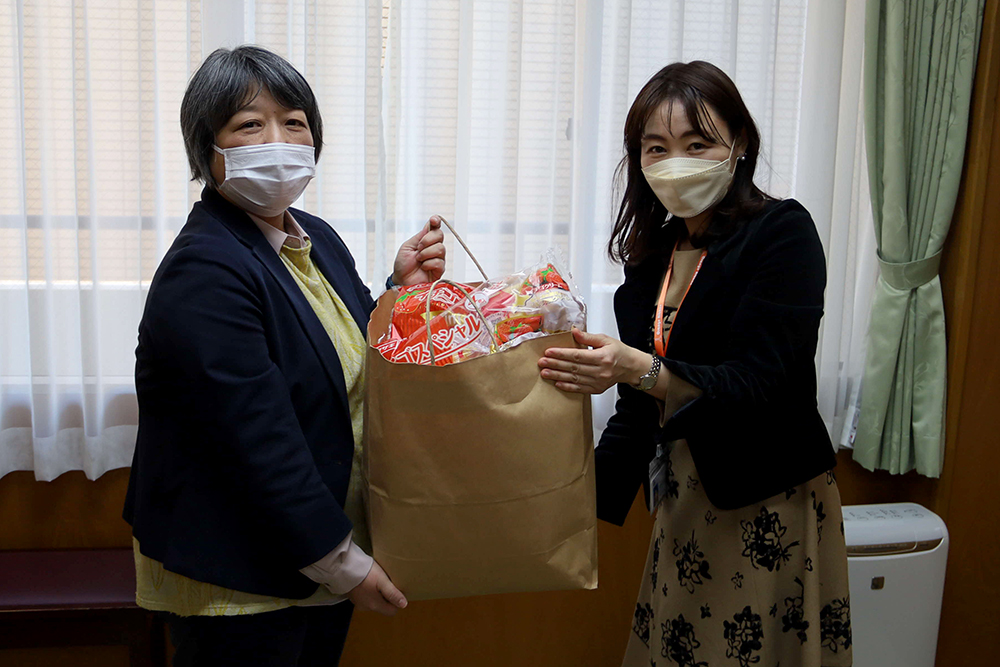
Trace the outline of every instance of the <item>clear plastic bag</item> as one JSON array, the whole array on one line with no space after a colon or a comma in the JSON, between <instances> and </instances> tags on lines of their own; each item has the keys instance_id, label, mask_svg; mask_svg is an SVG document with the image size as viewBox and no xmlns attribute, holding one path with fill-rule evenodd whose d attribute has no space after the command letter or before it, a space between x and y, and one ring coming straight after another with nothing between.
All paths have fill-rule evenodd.
<instances>
[{"instance_id":1,"label":"clear plastic bag","mask_svg":"<svg viewBox=\"0 0 1000 667\"><path fill-rule=\"evenodd\" d=\"M563 263L556 250L548 250L538 263L520 272L474 286L444 281L411 286L401 290L394 307L390 328L374 346L388 361L442 366L506 350L523 341L586 326L586 307L569 273L561 268ZM432 344L426 340L429 331Z\"/></svg>"}]
</instances>

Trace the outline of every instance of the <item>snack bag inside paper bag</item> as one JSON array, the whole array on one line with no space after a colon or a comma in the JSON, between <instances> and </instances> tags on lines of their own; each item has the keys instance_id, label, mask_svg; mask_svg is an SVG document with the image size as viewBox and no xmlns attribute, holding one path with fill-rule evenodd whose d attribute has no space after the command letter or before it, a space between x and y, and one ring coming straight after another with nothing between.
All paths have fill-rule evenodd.
<instances>
[{"instance_id":1,"label":"snack bag inside paper bag","mask_svg":"<svg viewBox=\"0 0 1000 667\"><path fill-rule=\"evenodd\" d=\"M568 279L569 274L558 271L559 262L554 251L549 251L538 264L524 271L475 286L441 281L410 286L401 291L394 307L390 327L375 346L385 359L398 363L446 365L505 350L521 342L546 335L570 331L573 327L586 328L586 306ZM428 299L430 299L430 320L428 325ZM431 337L431 345L427 340L428 330Z\"/></svg>"}]
</instances>

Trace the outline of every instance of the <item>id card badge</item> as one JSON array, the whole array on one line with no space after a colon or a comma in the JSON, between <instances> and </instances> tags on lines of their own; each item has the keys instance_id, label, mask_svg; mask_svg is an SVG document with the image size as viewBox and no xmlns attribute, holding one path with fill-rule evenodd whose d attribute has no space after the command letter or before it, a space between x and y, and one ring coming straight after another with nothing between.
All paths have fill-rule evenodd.
<instances>
[{"instance_id":1,"label":"id card badge","mask_svg":"<svg viewBox=\"0 0 1000 667\"><path fill-rule=\"evenodd\" d=\"M667 468L664 449L658 444L656 450L656 456L649 462L649 510L651 515L655 515L657 509L664 496L667 483Z\"/></svg>"}]
</instances>

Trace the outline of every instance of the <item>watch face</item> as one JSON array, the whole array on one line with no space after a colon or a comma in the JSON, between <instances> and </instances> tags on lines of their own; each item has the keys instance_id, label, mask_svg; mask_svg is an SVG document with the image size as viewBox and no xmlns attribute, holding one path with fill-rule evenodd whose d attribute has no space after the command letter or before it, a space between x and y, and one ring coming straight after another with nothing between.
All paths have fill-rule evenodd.
<instances>
[{"instance_id":1,"label":"watch face","mask_svg":"<svg viewBox=\"0 0 1000 667\"><path fill-rule=\"evenodd\" d=\"M658 358L654 356L652 366L649 372L641 377L638 386L642 391L648 391L655 386L661 369L661 365Z\"/></svg>"}]
</instances>

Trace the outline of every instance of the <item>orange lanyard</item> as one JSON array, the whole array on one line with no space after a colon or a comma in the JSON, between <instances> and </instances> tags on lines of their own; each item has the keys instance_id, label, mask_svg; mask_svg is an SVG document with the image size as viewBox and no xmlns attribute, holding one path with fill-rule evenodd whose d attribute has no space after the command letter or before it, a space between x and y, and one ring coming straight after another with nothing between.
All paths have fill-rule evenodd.
<instances>
[{"instance_id":1,"label":"orange lanyard","mask_svg":"<svg viewBox=\"0 0 1000 667\"><path fill-rule=\"evenodd\" d=\"M663 331L663 315L666 298L672 274L676 249L675 244L662 285L657 303L656 314L654 325L654 345L657 355L662 357L666 355L666 350L673 327L667 333L665 338ZM685 290L674 314L674 321L676 321L676 316L693 283L699 272L707 252L703 250L694 272Z\"/></svg>"}]
</instances>

